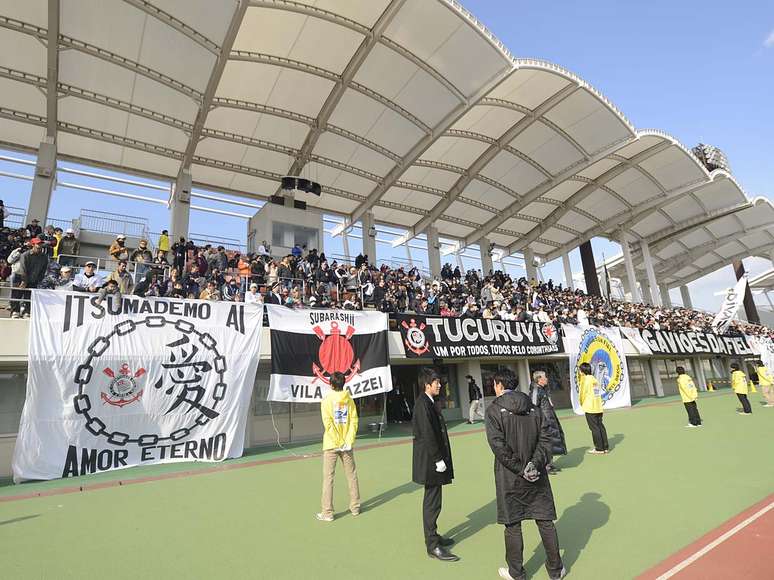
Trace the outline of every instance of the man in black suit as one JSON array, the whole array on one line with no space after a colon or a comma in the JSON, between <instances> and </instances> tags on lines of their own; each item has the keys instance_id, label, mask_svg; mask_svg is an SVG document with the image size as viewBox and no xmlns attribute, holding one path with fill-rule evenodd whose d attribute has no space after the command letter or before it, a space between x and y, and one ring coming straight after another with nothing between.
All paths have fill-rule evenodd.
<instances>
[{"instance_id":1,"label":"man in black suit","mask_svg":"<svg viewBox=\"0 0 774 580\"><path fill-rule=\"evenodd\" d=\"M455 543L451 538L444 538L437 533L437 520L441 510L442 500L442 486L451 483L453 478L453 466L449 441L445 420L435 404L440 392L441 384L439 376L433 369L425 368L420 373L421 382L424 386L424 393L417 398L413 412L413 461L412 478L414 482L424 486L423 515L423 524L426 547L429 556L444 561L458 561L459 557L447 551L446 547Z\"/></svg>"},{"instance_id":2,"label":"man in black suit","mask_svg":"<svg viewBox=\"0 0 774 580\"><path fill-rule=\"evenodd\" d=\"M280 288L280 282L275 282L270 291L267 295L264 301L265 304L282 304L282 298L278 292Z\"/></svg>"}]
</instances>

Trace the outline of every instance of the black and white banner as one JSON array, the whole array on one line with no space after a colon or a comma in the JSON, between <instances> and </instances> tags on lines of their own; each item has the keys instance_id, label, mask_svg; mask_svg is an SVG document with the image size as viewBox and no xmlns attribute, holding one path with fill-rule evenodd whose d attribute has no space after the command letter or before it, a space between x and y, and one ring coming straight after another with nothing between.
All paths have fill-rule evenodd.
<instances>
[{"instance_id":1,"label":"black and white banner","mask_svg":"<svg viewBox=\"0 0 774 580\"><path fill-rule=\"evenodd\" d=\"M564 352L561 335L552 323L502 321L474 318L438 317L429 317L418 315L397 315L397 320L407 358L515 357L524 356L535 356Z\"/></svg>"},{"instance_id":2,"label":"black and white banner","mask_svg":"<svg viewBox=\"0 0 774 580\"><path fill-rule=\"evenodd\" d=\"M267 305L270 328L272 366L268 399L273 401L296 402L320 402L329 390L330 376L335 372L342 372L346 380L345 386L354 398L392 391L392 380L389 362L388 337L388 319L387 314L376 312L333 310L292 310L284 306Z\"/></svg>"},{"instance_id":3,"label":"black and white banner","mask_svg":"<svg viewBox=\"0 0 774 580\"><path fill-rule=\"evenodd\" d=\"M746 336L723 336L715 334L695 331L681 332L647 329L621 328L622 332L636 347L641 354L674 355L699 355L703 354L729 356L735 357L753 355L755 351Z\"/></svg>"},{"instance_id":4,"label":"black and white banner","mask_svg":"<svg viewBox=\"0 0 774 580\"><path fill-rule=\"evenodd\" d=\"M747 287L748 280L746 275L743 275L737 282L734 288L728 288L722 304L712 323L713 330L718 333L724 333L735 318L739 309L743 303Z\"/></svg>"},{"instance_id":5,"label":"black and white banner","mask_svg":"<svg viewBox=\"0 0 774 580\"><path fill-rule=\"evenodd\" d=\"M15 481L70 477L145 464L190 461L217 461L242 455L247 414L258 362L262 307L214 302L147 299L131 296L101 302L92 294L46 291L33 292L26 399L14 454L13 469Z\"/></svg>"}]
</instances>

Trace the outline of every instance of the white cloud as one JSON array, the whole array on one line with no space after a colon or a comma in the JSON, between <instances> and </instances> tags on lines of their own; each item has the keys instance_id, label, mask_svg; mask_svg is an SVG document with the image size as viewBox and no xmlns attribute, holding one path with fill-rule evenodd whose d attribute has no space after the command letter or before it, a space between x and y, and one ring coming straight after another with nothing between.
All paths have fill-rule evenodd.
<instances>
[{"instance_id":1,"label":"white cloud","mask_svg":"<svg viewBox=\"0 0 774 580\"><path fill-rule=\"evenodd\" d=\"M774 30L772 30L772 31L765 40L764 43L764 47L767 48L774 48Z\"/></svg>"}]
</instances>

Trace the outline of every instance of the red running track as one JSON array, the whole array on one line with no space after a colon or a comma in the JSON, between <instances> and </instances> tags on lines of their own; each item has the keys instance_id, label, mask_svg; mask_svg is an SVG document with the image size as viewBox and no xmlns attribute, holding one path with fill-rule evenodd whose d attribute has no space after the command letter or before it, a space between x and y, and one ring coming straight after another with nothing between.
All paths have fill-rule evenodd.
<instances>
[{"instance_id":1,"label":"red running track","mask_svg":"<svg viewBox=\"0 0 774 580\"><path fill-rule=\"evenodd\" d=\"M638 577L638 580L665 580L673 578L677 580L718 580L722 579L769 580L774 579L774 493L765 499L746 510Z\"/></svg>"}]
</instances>

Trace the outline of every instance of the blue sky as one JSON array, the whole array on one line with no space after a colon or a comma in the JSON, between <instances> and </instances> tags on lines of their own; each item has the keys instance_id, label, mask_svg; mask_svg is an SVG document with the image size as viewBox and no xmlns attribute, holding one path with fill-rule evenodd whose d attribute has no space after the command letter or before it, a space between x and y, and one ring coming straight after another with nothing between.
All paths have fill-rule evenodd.
<instances>
[{"instance_id":1,"label":"blue sky","mask_svg":"<svg viewBox=\"0 0 774 580\"><path fill-rule=\"evenodd\" d=\"M637 128L665 130L689 147L701 141L718 146L726 152L738 182L751 196L764 195L774 199L774 0L746 0L742 2L683 0L638 2L614 0L532 2L512 0L463 0L463 4L503 41L515 56L547 60L567 68L589 82L616 104ZM49 216L62 219L76 218L82 207L148 218L152 232L167 227L169 217L165 206L94 194L61 187L54 192ZM191 216L191 233L246 239L245 220L194 211ZM735 278L729 266L690 285L695 306L714 310L721 300L713 294L732 284ZM30 183L0 176L1 197L10 206L26 207ZM82 177L60 174L59 181L92 185L165 199L164 192L101 183ZM593 242L597 261L621 252L617 245L597 238ZM406 259L404 250L379 244L379 259ZM253 210L195 199L195 204L249 214ZM744 262L753 275L771 267L767 260L749 259ZM545 266L544 277L563 278L560 260ZM33 169L0 161L0 171L31 174ZM329 253L342 253L341 240L326 240ZM570 254L575 273L581 269L577 250ZM412 251L415 260L426 261L427 251ZM350 251L357 254L361 246L359 240L350 240ZM672 291L673 301L680 302L678 291Z\"/></svg>"}]
</instances>

